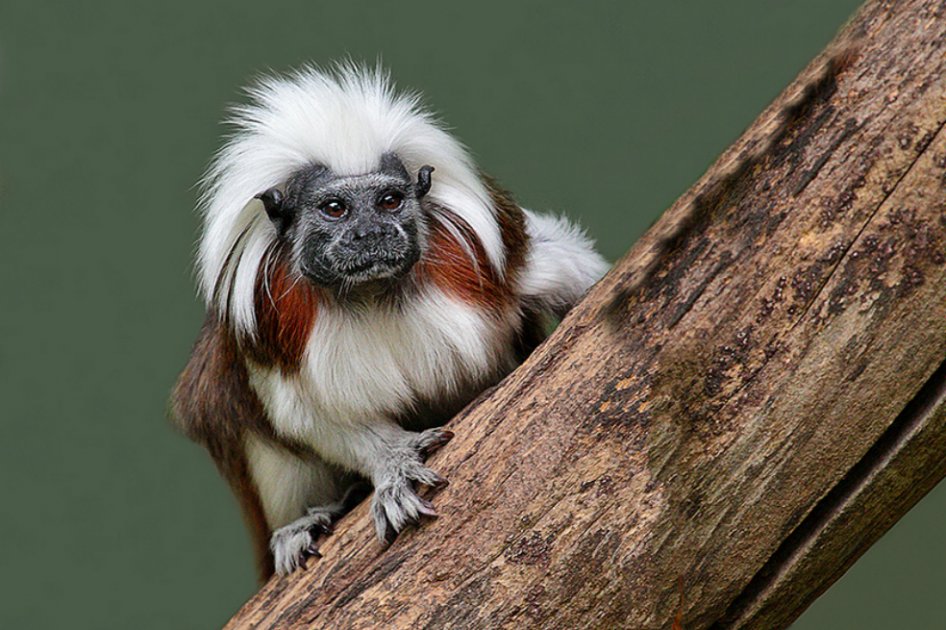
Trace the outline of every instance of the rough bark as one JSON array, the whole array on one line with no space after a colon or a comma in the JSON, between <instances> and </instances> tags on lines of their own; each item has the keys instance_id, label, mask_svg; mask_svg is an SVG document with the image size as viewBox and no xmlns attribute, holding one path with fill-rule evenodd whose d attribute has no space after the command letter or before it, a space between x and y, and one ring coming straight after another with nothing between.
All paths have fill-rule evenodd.
<instances>
[{"instance_id":1,"label":"rough bark","mask_svg":"<svg viewBox=\"0 0 946 630\"><path fill-rule=\"evenodd\" d=\"M648 232L519 370L452 421L457 437L431 463L452 481L434 500L442 517L405 533L386 551L378 547L364 504L344 520L306 571L270 581L231 621L231 627L468 627L630 628L781 627L790 622L946 473L946 131L946 22L943 1L868 2L829 46L690 190Z\"/></svg>"}]
</instances>

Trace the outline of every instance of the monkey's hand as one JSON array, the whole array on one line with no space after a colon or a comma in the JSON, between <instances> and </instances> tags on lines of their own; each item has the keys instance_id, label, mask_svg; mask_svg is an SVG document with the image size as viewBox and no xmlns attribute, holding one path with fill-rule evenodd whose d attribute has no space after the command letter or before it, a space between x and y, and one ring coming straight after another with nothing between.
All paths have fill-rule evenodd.
<instances>
[{"instance_id":1,"label":"monkey's hand","mask_svg":"<svg viewBox=\"0 0 946 630\"><path fill-rule=\"evenodd\" d=\"M316 541L319 535L332 533L332 525L334 520L340 513L340 504L333 504L328 506L321 506L308 508L306 515L274 531L270 541L270 548L273 554L275 570L279 575L286 575L305 563L306 557L321 557L316 545Z\"/></svg>"},{"instance_id":2,"label":"monkey's hand","mask_svg":"<svg viewBox=\"0 0 946 630\"><path fill-rule=\"evenodd\" d=\"M396 441L378 461L372 475L375 490L371 510L377 534L383 544L390 544L401 530L408 525L417 524L422 516L437 517L433 504L416 494L416 483L439 488L445 487L448 483L446 479L423 464L426 457L448 442L453 436L452 432L441 428L434 428L418 433L404 431L399 433Z\"/></svg>"},{"instance_id":3,"label":"monkey's hand","mask_svg":"<svg viewBox=\"0 0 946 630\"><path fill-rule=\"evenodd\" d=\"M270 540L270 546L273 556L275 569L278 574L285 575L306 564L306 560L311 557L321 558L317 543L319 536L333 534L333 523L367 497L371 490L370 485L362 481L357 481L348 486L340 501L308 508L305 515L274 531Z\"/></svg>"}]
</instances>

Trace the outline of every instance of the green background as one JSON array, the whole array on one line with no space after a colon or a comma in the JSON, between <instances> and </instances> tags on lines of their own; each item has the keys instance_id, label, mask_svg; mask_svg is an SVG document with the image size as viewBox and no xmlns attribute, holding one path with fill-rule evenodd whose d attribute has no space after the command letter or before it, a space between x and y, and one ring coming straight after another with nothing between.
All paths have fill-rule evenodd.
<instances>
[{"instance_id":1,"label":"green background","mask_svg":"<svg viewBox=\"0 0 946 630\"><path fill-rule=\"evenodd\" d=\"M532 208L564 210L583 222L609 258L619 257L654 218L685 190L829 39L858 4L857 0L602 2L558 4L531 2L237 2L215 6L190 2L4 2L0 6L0 336L0 467L0 627L207 628L221 625L255 589L248 542L235 504L204 453L171 430L165 420L167 394L188 353L203 313L193 290L191 263L197 232L194 186L219 141L225 106L241 98L239 87L258 72L350 56L371 61L380 57L402 85L418 88L488 169ZM934 627L945 613L946 541L941 534L946 488L940 488L919 505L798 621L796 628Z\"/></svg>"}]
</instances>

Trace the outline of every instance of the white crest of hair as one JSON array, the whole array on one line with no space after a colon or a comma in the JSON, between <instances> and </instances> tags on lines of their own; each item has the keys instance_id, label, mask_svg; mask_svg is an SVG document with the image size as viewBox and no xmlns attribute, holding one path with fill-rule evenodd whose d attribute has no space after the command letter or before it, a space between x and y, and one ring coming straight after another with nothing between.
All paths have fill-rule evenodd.
<instances>
[{"instance_id":1,"label":"white crest of hair","mask_svg":"<svg viewBox=\"0 0 946 630\"><path fill-rule=\"evenodd\" d=\"M236 107L230 122L237 130L217 154L204 179L200 205L204 216L204 229L199 248L198 265L202 294L210 307L227 315L239 331L255 334L254 294L259 264L277 235L255 194L284 183L295 171L314 163L323 164L339 175L358 175L378 168L382 154L394 151L411 174L426 164L436 167L428 197L438 205L449 209L469 225L497 273L502 273L505 254L490 195L466 149L420 106L417 95L395 92L388 75L379 68L369 69L348 62L328 71L307 67L285 77L265 77L249 89L250 103ZM456 236L459 230L445 217L434 217Z\"/></svg>"},{"instance_id":2,"label":"white crest of hair","mask_svg":"<svg viewBox=\"0 0 946 630\"><path fill-rule=\"evenodd\" d=\"M519 284L519 291L523 298L550 310L560 317L606 272L610 265L595 251L593 242L582 229L564 217L557 217L524 209L526 217L526 229L530 243L526 261Z\"/></svg>"}]
</instances>

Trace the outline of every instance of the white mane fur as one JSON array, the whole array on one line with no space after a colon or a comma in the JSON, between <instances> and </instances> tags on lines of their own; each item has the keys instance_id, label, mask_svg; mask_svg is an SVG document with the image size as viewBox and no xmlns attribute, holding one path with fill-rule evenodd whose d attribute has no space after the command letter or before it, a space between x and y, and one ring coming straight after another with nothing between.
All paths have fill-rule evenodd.
<instances>
[{"instance_id":1,"label":"white mane fur","mask_svg":"<svg viewBox=\"0 0 946 630\"><path fill-rule=\"evenodd\" d=\"M349 64L336 67L331 73L308 67L285 78L266 77L247 90L252 102L235 108L230 122L237 130L218 153L204 180L201 206L204 216L204 229L198 253L199 286L209 307L226 316L240 332L255 333L254 294L259 264L277 234L254 194L284 183L294 171L313 163L324 164L340 175L353 175L375 170L385 152L395 152L412 174L424 164L436 166L429 198L457 214L475 233L495 270L501 274L505 254L489 196L467 151L420 106L417 95L396 93L386 73ZM446 228L458 235L456 227L440 217Z\"/></svg>"}]
</instances>

